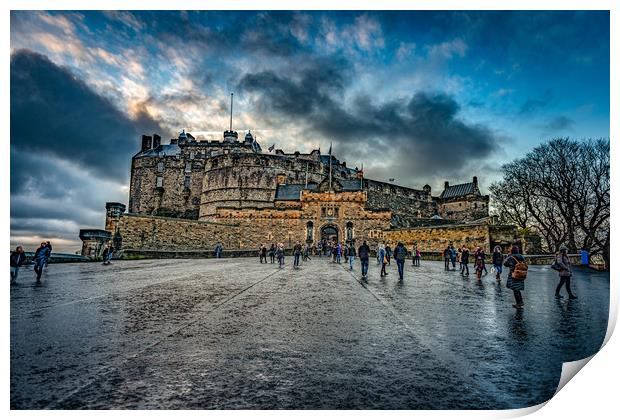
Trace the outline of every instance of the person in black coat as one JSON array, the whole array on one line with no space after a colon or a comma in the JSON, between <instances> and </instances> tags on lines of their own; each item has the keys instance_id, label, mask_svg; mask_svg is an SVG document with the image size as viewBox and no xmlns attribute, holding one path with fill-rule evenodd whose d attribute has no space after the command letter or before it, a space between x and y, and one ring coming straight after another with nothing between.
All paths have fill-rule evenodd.
<instances>
[{"instance_id":1,"label":"person in black coat","mask_svg":"<svg viewBox=\"0 0 620 420\"><path fill-rule=\"evenodd\" d=\"M358 255L360 259L361 265L362 277L365 278L367 277L368 268L370 252L370 247L368 246L366 241L363 241L363 243L358 249Z\"/></svg>"},{"instance_id":2,"label":"person in black coat","mask_svg":"<svg viewBox=\"0 0 620 420\"><path fill-rule=\"evenodd\" d=\"M25 253L22 246L17 246L15 251L11 252L10 258L11 278L11 284L16 284L18 275L19 269L23 264L25 260Z\"/></svg>"}]
</instances>

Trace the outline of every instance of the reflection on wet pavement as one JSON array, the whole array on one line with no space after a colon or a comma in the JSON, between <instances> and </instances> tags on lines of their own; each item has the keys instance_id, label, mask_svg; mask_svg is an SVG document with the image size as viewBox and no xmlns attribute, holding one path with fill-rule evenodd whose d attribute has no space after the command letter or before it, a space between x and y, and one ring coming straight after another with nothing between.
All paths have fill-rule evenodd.
<instances>
[{"instance_id":1,"label":"reflection on wet pavement","mask_svg":"<svg viewBox=\"0 0 620 420\"><path fill-rule=\"evenodd\" d=\"M354 272L316 257L296 271L288 264L282 271L272 264L260 264L254 259L119 261L108 267L97 264L50 265L42 285L37 287L24 269L19 286L11 286L11 408L121 408L220 409L251 408L454 409L517 408L541 403L554 395L563 362L588 357L600 348L606 331L609 299L609 274L576 270L573 289L580 299L574 301L553 299L557 273L545 267L531 267L524 295L526 307L521 311L514 310L512 293L488 274L479 284L474 276L462 277L457 272L444 272L442 263L423 261L421 267L406 266L405 282L399 283L395 265L386 278L379 278L379 268L371 261L369 280L359 279L359 261Z\"/></svg>"}]
</instances>

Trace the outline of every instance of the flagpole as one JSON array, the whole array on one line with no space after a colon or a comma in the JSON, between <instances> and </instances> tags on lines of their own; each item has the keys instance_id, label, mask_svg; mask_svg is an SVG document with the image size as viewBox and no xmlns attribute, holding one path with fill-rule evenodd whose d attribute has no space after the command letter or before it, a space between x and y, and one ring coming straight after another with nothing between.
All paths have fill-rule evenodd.
<instances>
[{"instance_id":1,"label":"flagpole","mask_svg":"<svg viewBox=\"0 0 620 420\"><path fill-rule=\"evenodd\" d=\"M330 142L329 161L329 189L331 192L332 188L332 143Z\"/></svg>"},{"instance_id":2,"label":"flagpole","mask_svg":"<svg viewBox=\"0 0 620 420\"><path fill-rule=\"evenodd\" d=\"M362 162L361 168L361 172L360 185L360 189L363 190L363 174L364 176L363 168L363 164Z\"/></svg>"},{"instance_id":3,"label":"flagpole","mask_svg":"<svg viewBox=\"0 0 620 420\"><path fill-rule=\"evenodd\" d=\"M308 185L308 162L306 162L306 166L305 179L305 189L307 189Z\"/></svg>"}]
</instances>

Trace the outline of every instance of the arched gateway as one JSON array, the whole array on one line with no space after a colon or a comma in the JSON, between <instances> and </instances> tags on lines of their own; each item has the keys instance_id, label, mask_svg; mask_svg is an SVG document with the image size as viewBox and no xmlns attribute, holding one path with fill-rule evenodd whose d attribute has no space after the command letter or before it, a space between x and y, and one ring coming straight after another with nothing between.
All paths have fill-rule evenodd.
<instances>
[{"instance_id":1,"label":"arched gateway","mask_svg":"<svg viewBox=\"0 0 620 420\"><path fill-rule=\"evenodd\" d=\"M321 240L325 240L334 242L338 242L339 238L338 228L336 225L328 224L330 225L326 225L321 228Z\"/></svg>"}]
</instances>

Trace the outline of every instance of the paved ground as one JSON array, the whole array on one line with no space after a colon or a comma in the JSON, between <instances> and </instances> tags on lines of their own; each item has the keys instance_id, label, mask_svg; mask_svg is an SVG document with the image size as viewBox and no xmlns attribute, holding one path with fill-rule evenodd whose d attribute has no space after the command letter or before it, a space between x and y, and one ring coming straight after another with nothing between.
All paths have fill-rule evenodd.
<instances>
[{"instance_id":1,"label":"paved ground","mask_svg":"<svg viewBox=\"0 0 620 420\"><path fill-rule=\"evenodd\" d=\"M371 260L369 281L359 282L359 263L352 274L340 266L316 258L293 271L290 257L284 270L252 259L119 261L108 267L97 264L51 264L41 286L35 286L33 274L24 268L18 286L11 286L11 407L16 409L61 408L189 408L212 409L259 408L403 409L514 408L537 404L552 397L559 379L562 361L585 358L599 349L606 331L609 296L609 275L577 270L573 289L580 299L555 301L553 295L557 274L545 267L531 267L524 294L526 306L523 311L514 310L512 293L489 275L479 285L473 275L466 279L454 272L443 272L443 263L422 261L422 267L407 266L405 282L398 283L395 264L385 279L378 278L379 269Z\"/></svg>"}]
</instances>

